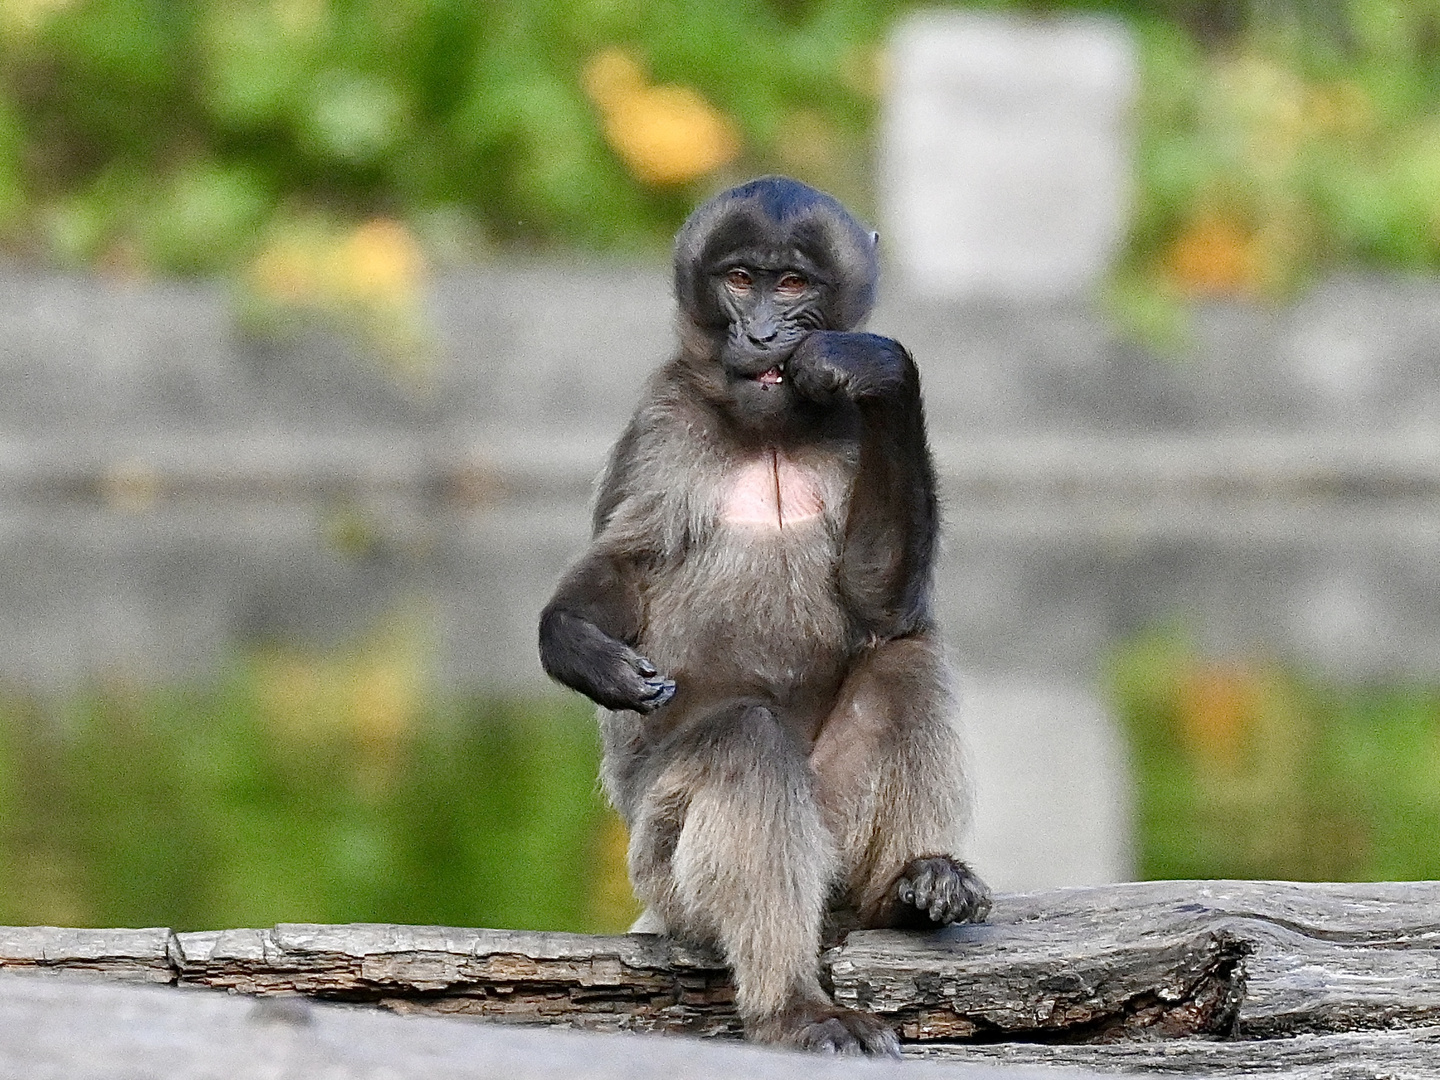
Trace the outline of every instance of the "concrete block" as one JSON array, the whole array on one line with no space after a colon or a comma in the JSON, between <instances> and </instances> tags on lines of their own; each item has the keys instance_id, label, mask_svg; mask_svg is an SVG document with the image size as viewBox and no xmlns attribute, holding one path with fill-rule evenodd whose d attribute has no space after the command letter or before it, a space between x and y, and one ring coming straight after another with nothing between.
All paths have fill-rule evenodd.
<instances>
[{"instance_id":1,"label":"concrete block","mask_svg":"<svg viewBox=\"0 0 1440 1080\"><path fill-rule=\"evenodd\" d=\"M964 12L932 12L912 16L899 26L890 47L891 86L885 103L881 163L885 229L881 244L912 288L937 296L983 295L1053 297L1085 291L1103 275L1124 238L1131 154L1128 116L1136 75L1135 49L1120 23L1081 17L1040 20Z\"/></svg>"}]
</instances>

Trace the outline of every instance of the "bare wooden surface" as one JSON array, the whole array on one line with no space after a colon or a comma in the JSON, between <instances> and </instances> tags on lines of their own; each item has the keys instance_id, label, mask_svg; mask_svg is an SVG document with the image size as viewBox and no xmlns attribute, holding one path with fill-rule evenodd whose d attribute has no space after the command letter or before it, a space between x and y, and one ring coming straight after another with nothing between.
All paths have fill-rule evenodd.
<instances>
[{"instance_id":1,"label":"bare wooden surface","mask_svg":"<svg viewBox=\"0 0 1440 1080\"><path fill-rule=\"evenodd\" d=\"M1223 1075L1254 1068L1307 1077L1341 1077L1347 1062L1373 1064L1388 1076L1440 1076L1440 919L1440 883L1312 884L1249 882L1154 882L999 897L989 923L924 934L857 932L822 957L837 1000L882 1014L897 1025L909 1054L931 1058L1078 1065L1101 1069ZM270 929L171 934L169 930L0 929L0 967L85 971L112 978L377 1004L403 1013L463 1014L552 1026L733 1036L738 1033L729 974L714 956L658 938L369 925L320 926L289 924Z\"/></svg>"}]
</instances>

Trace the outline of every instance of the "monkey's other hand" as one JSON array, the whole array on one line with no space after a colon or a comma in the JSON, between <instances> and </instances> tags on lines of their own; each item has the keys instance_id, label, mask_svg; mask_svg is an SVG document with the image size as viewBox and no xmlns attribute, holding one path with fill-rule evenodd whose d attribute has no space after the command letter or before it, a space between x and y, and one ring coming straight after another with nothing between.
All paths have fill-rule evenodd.
<instances>
[{"instance_id":1,"label":"monkey's other hand","mask_svg":"<svg viewBox=\"0 0 1440 1080\"><path fill-rule=\"evenodd\" d=\"M552 603L541 616L539 638L541 662L547 673L565 685L584 694L600 705L615 710L629 710L648 713L660 708L674 696L676 689L674 681L659 674L655 665L624 642L609 634L585 618Z\"/></svg>"},{"instance_id":2,"label":"monkey's other hand","mask_svg":"<svg viewBox=\"0 0 1440 1080\"><path fill-rule=\"evenodd\" d=\"M894 886L894 897L903 908L909 908L913 913L905 922L910 925L946 925L956 922L981 922L988 915L991 905L989 888L966 864L945 856L913 858L905 867Z\"/></svg>"},{"instance_id":3,"label":"monkey's other hand","mask_svg":"<svg viewBox=\"0 0 1440 1080\"><path fill-rule=\"evenodd\" d=\"M613 710L630 710L644 714L651 713L671 700L676 691L676 682L661 675L650 660L625 644L611 639L606 648L593 657L583 691L600 705Z\"/></svg>"},{"instance_id":4,"label":"monkey's other hand","mask_svg":"<svg viewBox=\"0 0 1440 1080\"><path fill-rule=\"evenodd\" d=\"M607 707L628 709L644 714L650 713L669 702L676 692L676 685L674 681L659 674L658 670L648 658L627 648L621 659L621 669L618 689L624 697L616 697L621 702L618 706L603 702Z\"/></svg>"},{"instance_id":5,"label":"monkey's other hand","mask_svg":"<svg viewBox=\"0 0 1440 1080\"><path fill-rule=\"evenodd\" d=\"M775 1018L756 1024L750 1035L759 1041L792 1046L798 1049L821 1053L852 1056L871 1055L900 1059L899 1041L891 1027L877 1015L827 1004L809 1003L798 1008L793 1007Z\"/></svg>"},{"instance_id":6,"label":"monkey's other hand","mask_svg":"<svg viewBox=\"0 0 1440 1080\"><path fill-rule=\"evenodd\" d=\"M813 401L826 402L838 396L846 396L856 400L880 396L899 388L904 382L907 369L913 365L902 346L891 339L872 334L836 331L814 331L806 336L795 349L787 365L787 374L798 394Z\"/></svg>"}]
</instances>

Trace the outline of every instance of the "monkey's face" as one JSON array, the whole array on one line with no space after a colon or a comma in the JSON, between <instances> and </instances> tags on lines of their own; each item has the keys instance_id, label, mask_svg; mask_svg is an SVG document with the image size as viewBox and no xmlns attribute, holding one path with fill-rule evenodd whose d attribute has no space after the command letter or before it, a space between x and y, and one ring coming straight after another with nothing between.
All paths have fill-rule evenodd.
<instances>
[{"instance_id":1,"label":"monkey's face","mask_svg":"<svg viewBox=\"0 0 1440 1080\"><path fill-rule=\"evenodd\" d=\"M792 352L809 332L827 327L826 299L830 289L814 265L794 251L769 255L749 250L718 259L708 276L708 289L713 305L714 356L724 380L726 395L741 417L756 425L782 416L792 401L787 368Z\"/></svg>"},{"instance_id":2,"label":"monkey's face","mask_svg":"<svg viewBox=\"0 0 1440 1080\"><path fill-rule=\"evenodd\" d=\"M827 327L823 302L827 290L824 283L816 279L815 271L796 257L791 264L764 265L759 259L736 259L713 274L712 288L726 319L725 337L720 352L720 361L733 378L754 380L762 386L780 386L784 380L784 366L796 346L809 331Z\"/></svg>"},{"instance_id":3,"label":"monkey's face","mask_svg":"<svg viewBox=\"0 0 1440 1080\"><path fill-rule=\"evenodd\" d=\"M676 293L682 313L686 353L711 398L725 401L739 420L762 425L781 415L792 401L786 370L791 354L806 335L815 330L850 330L864 320L873 297L876 272L875 235L863 229L834 199L794 180L769 176L729 190L697 209L677 237L675 253Z\"/></svg>"}]
</instances>

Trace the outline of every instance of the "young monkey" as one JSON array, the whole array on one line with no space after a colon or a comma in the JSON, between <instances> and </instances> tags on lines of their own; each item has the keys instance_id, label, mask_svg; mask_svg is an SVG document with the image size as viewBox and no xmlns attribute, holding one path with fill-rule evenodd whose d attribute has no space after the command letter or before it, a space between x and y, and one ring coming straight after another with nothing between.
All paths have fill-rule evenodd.
<instances>
[{"instance_id":1,"label":"young monkey","mask_svg":"<svg viewBox=\"0 0 1440 1080\"><path fill-rule=\"evenodd\" d=\"M950 680L930 607L939 514L916 365L894 340L856 331L873 305L877 242L836 200L796 181L770 176L730 189L696 209L675 240L675 289L680 312L680 351L652 377L599 485L591 543L540 616L540 654L547 673L601 705L604 787L630 829L629 870L646 912L634 928L718 946L734 970L739 1010L751 1039L821 1050L899 1056L896 1036L878 1017L834 1005L818 983L817 956L825 919L844 927L932 927L986 916L987 887L956 855L968 807Z\"/></svg>"}]
</instances>

